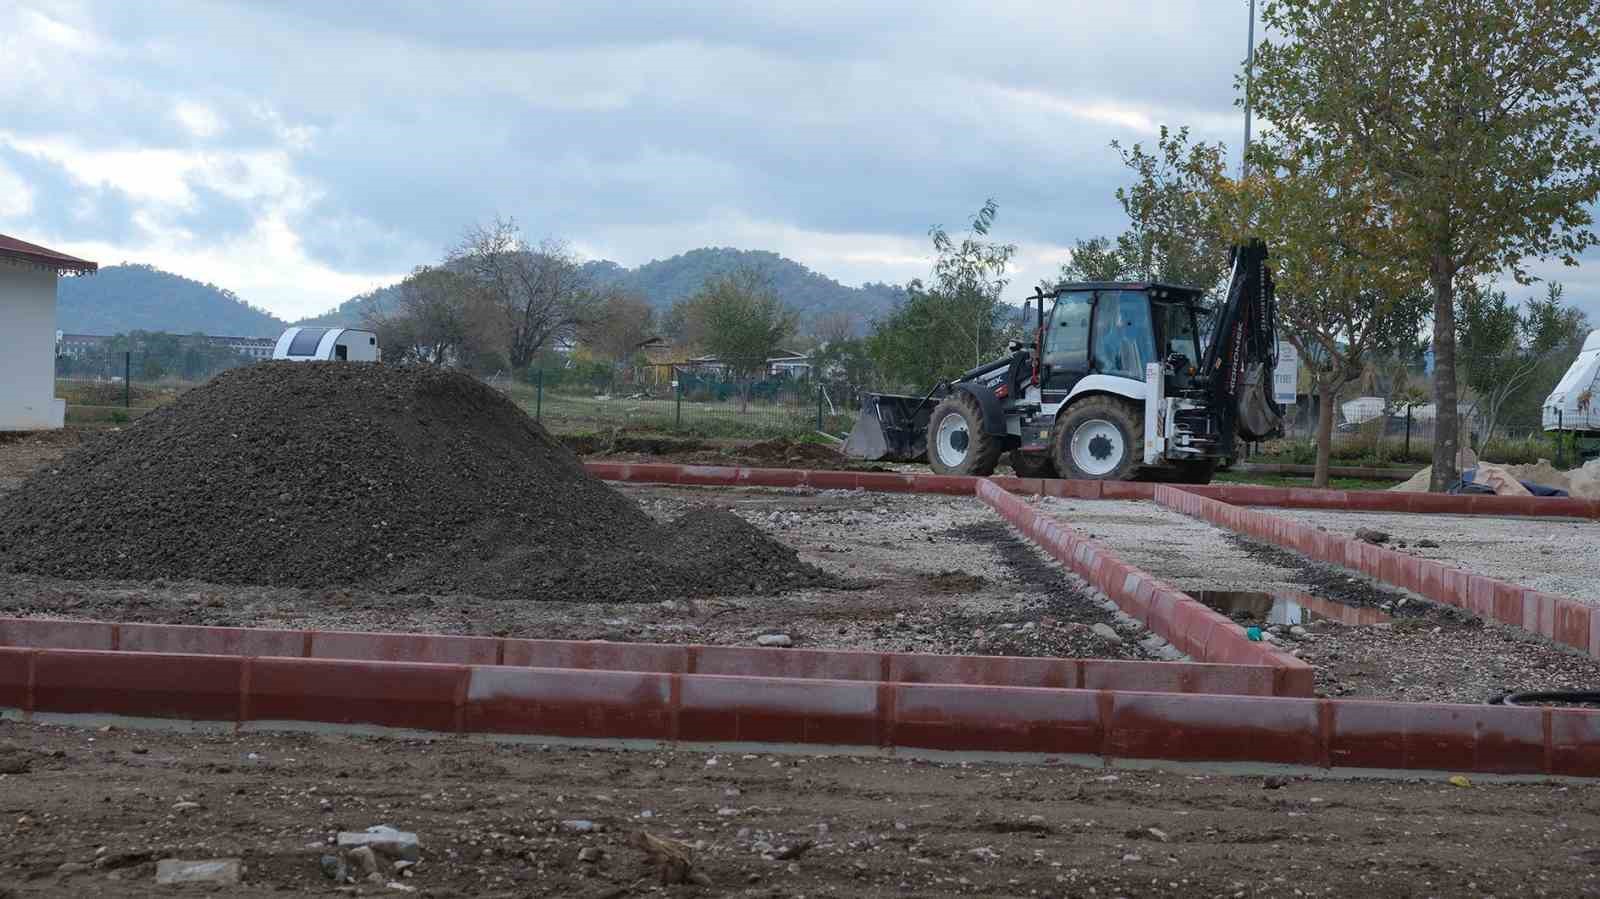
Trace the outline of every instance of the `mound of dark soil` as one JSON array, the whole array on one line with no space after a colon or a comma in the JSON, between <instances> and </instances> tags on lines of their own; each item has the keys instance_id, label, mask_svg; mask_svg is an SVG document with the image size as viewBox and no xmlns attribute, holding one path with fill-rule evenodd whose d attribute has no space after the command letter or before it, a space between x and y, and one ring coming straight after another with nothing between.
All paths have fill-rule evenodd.
<instances>
[{"instance_id":1,"label":"mound of dark soil","mask_svg":"<svg viewBox=\"0 0 1600 899\"><path fill-rule=\"evenodd\" d=\"M770 592L826 579L822 573L733 514L700 511L659 526L631 501L586 473L575 457L504 396L466 375L426 368L334 363L266 363L225 373L115 435L91 442L0 500L0 568L68 578L197 579L218 583L315 587L343 585L414 591L463 591L491 597L616 602L736 592Z\"/></svg>"}]
</instances>

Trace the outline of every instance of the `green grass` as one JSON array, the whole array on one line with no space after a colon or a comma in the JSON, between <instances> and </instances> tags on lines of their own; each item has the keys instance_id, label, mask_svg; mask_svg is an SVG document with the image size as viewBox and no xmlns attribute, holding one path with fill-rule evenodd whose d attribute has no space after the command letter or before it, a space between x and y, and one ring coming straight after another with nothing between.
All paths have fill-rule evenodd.
<instances>
[{"instance_id":1,"label":"green grass","mask_svg":"<svg viewBox=\"0 0 1600 899\"><path fill-rule=\"evenodd\" d=\"M502 389L530 415L537 415L544 426L553 433L590 433L619 429L634 433L656 433L687 436L758 439L802 435L816 430L817 410L814 404L792 405L751 402L743 412L737 402L681 402L673 397L654 399L601 398L546 391L541 400L534 389L525 385L511 385ZM832 433L850 428L854 415L825 415L824 427Z\"/></svg>"},{"instance_id":2,"label":"green grass","mask_svg":"<svg viewBox=\"0 0 1600 899\"><path fill-rule=\"evenodd\" d=\"M1279 475L1253 474L1234 472L1218 472L1213 482L1221 483L1244 484L1281 487L1310 487L1312 482L1310 477L1295 477ZM1344 490L1387 490L1399 483L1398 481L1351 478L1331 477L1329 483L1329 489Z\"/></svg>"}]
</instances>

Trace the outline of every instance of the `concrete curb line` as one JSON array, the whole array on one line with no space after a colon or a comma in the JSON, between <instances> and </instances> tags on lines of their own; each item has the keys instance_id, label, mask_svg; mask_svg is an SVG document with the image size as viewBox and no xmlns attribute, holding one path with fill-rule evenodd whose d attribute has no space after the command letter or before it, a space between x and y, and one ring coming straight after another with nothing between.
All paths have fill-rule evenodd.
<instances>
[{"instance_id":1,"label":"concrete curb line","mask_svg":"<svg viewBox=\"0 0 1600 899\"><path fill-rule=\"evenodd\" d=\"M1120 759L1283 764L1318 768L1411 769L1600 777L1600 713L1581 710L938 684L897 683L395 662L48 649L0 648L0 706L31 715L101 715L246 724L275 721L440 732L714 744L766 743L1097 757L1106 762Z\"/></svg>"},{"instance_id":2,"label":"concrete curb line","mask_svg":"<svg viewBox=\"0 0 1600 899\"><path fill-rule=\"evenodd\" d=\"M544 640L405 633L287 630L123 623L34 618L0 618L0 647L85 650L131 654L158 653L213 657L254 657L445 664L673 674L691 674L883 683L942 683L988 686L1106 689L1180 693L1217 693L1270 696L1279 684L1273 668L1261 665L994 656L969 656L837 650L779 649L727 646Z\"/></svg>"},{"instance_id":3,"label":"concrete curb line","mask_svg":"<svg viewBox=\"0 0 1600 899\"><path fill-rule=\"evenodd\" d=\"M1164 507L1337 566L1360 572L1385 584L1415 593L1431 600L1465 609L1483 618L1518 627L1600 659L1600 619L1592 606L1567 597L1533 590L1349 538L1338 536L1302 523L1202 496L1188 488L1160 487L1154 500ZM1490 497L1465 497L1474 501Z\"/></svg>"},{"instance_id":4,"label":"concrete curb line","mask_svg":"<svg viewBox=\"0 0 1600 899\"><path fill-rule=\"evenodd\" d=\"M1106 547L1088 539L1061 521L1032 509L1028 503L995 484L979 482L977 496L1056 559L1110 597L1127 613L1191 656L1202 661L1265 666L1274 669L1278 695L1311 696L1314 692L1314 672L1310 665L1266 642L1251 642L1237 624L1166 583L1120 559Z\"/></svg>"}]
</instances>

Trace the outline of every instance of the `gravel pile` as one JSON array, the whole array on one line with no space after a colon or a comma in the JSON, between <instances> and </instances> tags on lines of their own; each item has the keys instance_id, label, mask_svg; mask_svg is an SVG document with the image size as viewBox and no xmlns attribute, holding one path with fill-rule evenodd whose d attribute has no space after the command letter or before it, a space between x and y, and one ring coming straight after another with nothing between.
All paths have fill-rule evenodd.
<instances>
[{"instance_id":1,"label":"gravel pile","mask_svg":"<svg viewBox=\"0 0 1600 899\"><path fill-rule=\"evenodd\" d=\"M828 582L828 577L734 514L703 509L659 525L630 500L584 472L578 459L504 396L466 375L426 368L330 363L266 363L226 373L115 435L92 442L0 498L0 570L78 579L198 579L214 583L311 587L340 585L415 592L466 592L493 598L620 602L733 593L767 593Z\"/></svg>"}]
</instances>

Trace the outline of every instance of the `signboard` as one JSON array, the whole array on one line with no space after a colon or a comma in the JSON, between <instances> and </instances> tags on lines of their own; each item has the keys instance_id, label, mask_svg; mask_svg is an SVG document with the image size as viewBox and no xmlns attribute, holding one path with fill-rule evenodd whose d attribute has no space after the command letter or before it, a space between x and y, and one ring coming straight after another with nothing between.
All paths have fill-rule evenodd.
<instances>
[{"instance_id":1,"label":"signboard","mask_svg":"<svg viewBox=\"0 0 1600 899\"><path fill-rule=\"evenodd\" d=\"M1273 387L1274 401L1280 405L1288 406L1296 403L1299 374L1299 363L1298 352L1294 345L1287 341L1278 341L1278 362L1275 370Z\"/></svg>"}]
</instances>

